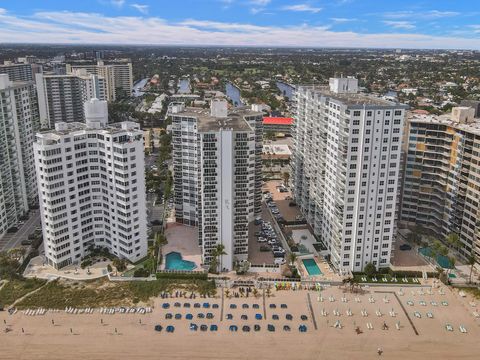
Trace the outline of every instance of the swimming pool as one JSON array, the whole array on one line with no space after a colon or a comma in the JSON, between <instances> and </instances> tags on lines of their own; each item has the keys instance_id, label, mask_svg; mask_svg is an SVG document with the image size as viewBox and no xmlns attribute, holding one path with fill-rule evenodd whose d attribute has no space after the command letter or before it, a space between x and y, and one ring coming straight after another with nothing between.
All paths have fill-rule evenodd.
<instances>
[{"instance_id":1,"label":"swimming pool","mask_svg":"<svg viewBox=\"0 0 480 360\"><path fill-rule=\"evenodd\" d=\"M446 269L452 269L453 265L448 257L441 255L437 255L436 260L437 264ZM429 247L419 248L418 250L422 255L427 257L432 258L432 251Z\"/></svg>"},{"instance_id":2,"label":"swimming pool","mask_svg":"<svg viewBox=\"0 0 480 360\"><path fill-rule=\"evenodd\" d=\"M194 262L183 260L182 257L181 253L177 252L171 252L167 254L166 255L166 262L165 269L168 270L183 270L190 271L196 268L196 266Z\"/></svg>"},{"instance_id":3,"label":"swimming pool","mask_svg":"<svg viewBox=\"0 0 480 360\"><path fill-rule=\"evenodd\" d=\"M315 261L314 259L303 259L302 261L309 275L313 276L318 275L322 275L322 273Z\"/></svg>"}]
</instances>

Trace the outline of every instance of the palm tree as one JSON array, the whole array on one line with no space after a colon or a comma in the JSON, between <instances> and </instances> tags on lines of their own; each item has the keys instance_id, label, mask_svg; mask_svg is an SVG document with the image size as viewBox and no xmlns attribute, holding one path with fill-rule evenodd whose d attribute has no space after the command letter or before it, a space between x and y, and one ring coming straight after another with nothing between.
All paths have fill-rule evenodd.
<instances>
[{"instance_id":1,"label":"palm tree","mask_svg":"<svg viewBox=\"0 0 480 360\"><path fill-rule=\"evenodd\" d=\"M253 289L252 293L255 298L257 298L258 294L258 292L257 288L253 288Z\"/></svg>"},{"instance_id":2,"label":"palm tree","mask_svg":"<svg viewBox=\"0 0 480 360\"><path fill-rule=\"evenodd\" d=\"M228 289L226 289L225 291L225 295L228 299L230 295L230 290Z\"/></svg>"},{"instance_id":3,"label":"palm tree","mask_svg":"<svg viewBox=\"0 0 480 360\"><path fill-rule=\"evenodd\" d=\"M470 284L472 281L472 275L474 266L476 262L476 257L474 252L472 251L471 255L468 256L467 261L467 265L471 266L470 267L469 282Z\"/></svg>"},{"instance_id":4,"label":"palm tree","mask_svg":"<svg viewBox=\"0 0 480 360\"><path fill-rule=\"evenodd\" d=\"M458 248L460 245L461 244L459 236L457 233L452 232L446 237L446 241L450 248Z\"/></svg>"},{"instance_id":5,"label":"palm tree","mask_svg":"<svg viewBox=\"0 0 480 360\"><path fill-rule=\"evenodd\" d=\"M294 266L295 263L297 259L297 255L295 253L291 252L288 257L289 261L289 263L291 267Z\"/></svg>"},{"instance_id":6,"label":"palm tree","mask_svg":"<svg viewBox=\"0 0 480 360\"><path fill-rule=\"evenodd\" d=\"M225 251L225 246L222 244L217 244L212 254L216 259L216 264L220 263L220 266L221 270L223 269L222 258L223 255L227 255L227 253Z\"/></svg>"}]
</instances>

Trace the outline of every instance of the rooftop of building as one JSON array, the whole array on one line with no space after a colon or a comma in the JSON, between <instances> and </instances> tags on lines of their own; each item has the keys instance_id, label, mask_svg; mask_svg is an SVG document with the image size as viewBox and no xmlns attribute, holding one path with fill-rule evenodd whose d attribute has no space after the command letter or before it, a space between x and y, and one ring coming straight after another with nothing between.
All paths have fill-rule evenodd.
<instances>
[{"instance_id":1,"label":"rooftop of building","mask_svg":"<svg viewBox=\"0 0 480 360\"><path fill-rule=\"evenodd\" d=\"M293 118L281 117L264 117L263 120L263 124L266 125L292 125L293 123Z\"/></svg>"},{"instance_id":2,"label":"rooftop of building","mask_svg":"<svg viewBox=\"0 0 480 360\"><path fill-rule=\"evenodd\" d=\"M25 81L14 81L10 80L8 75L6 74L0 74L0 90L2 90L14 88L18 88L26 86L33 85L33 82Z\"/></svg>"},{"instance_id":3,"label":"rooftop of building","mask_svg":"<svg viewBox=\"0 0 480 360\"><path fill-rule=\"evenodd\" d=\"M429 114L420 114L412 112L408 112L407 118L409 122L444 125L448 126L471 133L476 135L480 135L480 118L475 118L472 122L466 123L461 123L452 119L450 114L437 115Z\"/></svg>"},{"instance_id":4,"label":"rooftop of building","mask_svg":"<svg viewBox=\"0 0 480 360\"><path fill-rule=\"evenodd\" d=\"M403 104L383 99L372 95L361 93L339 93L331 91L329 86L302 85L297 87L298 91L302 89L307 89L315 92L332 99L337 100L352 108L357 107L363 107L363 105L375 107L396 108L408 108L408 105Z\"/></svg>"},{"instance_id":5,"label":"rooftop of building","mask_svg":"<svg viewBox=\"0 0 480 360\"><path fill-rule=\"evenodd\" d=\"M254 111L247 107L239 107L228 110L228 114L227 117L216 117L211 115L210 109L197 108L193 107L187 107L182 111L173 115L179 116L192 117L197 118L197 127L199 132L205 132L214 131L222 129L227 129L235 131L249 131L253 130L244 118L247 116L261 116L262 113Z\"/></svg>"},{"instance_id":6,"label":"rooftop of building","mask_svg":"<svg viewBox=\"0 0 480 360\"><path fill-rule=\"evenodd\" d=\"M124 122L114 123L101 127L90 127L85 123L82 122L58 123L55 125L61 125L55 129L51 129L42 131L37 133L37 137L45 138L55 139L59 138L63 136L78 132L86 132L90 131L101 132L105 134L115 134L125 132L138 132L142 133L142 131L139 124L134 122L126 121Z\"/></svg>"},{"instance_id":7,"label":"rooftop of building","mask_svg":"<svg viewBox=\"0 0 480 360\"><path fill-rule=\"evenodd\" d=\"M269 154L285 156L291 156L292 154L291 150L287 144L264 144L263 147L263 154Z\"/></svg>"}]
</instances>

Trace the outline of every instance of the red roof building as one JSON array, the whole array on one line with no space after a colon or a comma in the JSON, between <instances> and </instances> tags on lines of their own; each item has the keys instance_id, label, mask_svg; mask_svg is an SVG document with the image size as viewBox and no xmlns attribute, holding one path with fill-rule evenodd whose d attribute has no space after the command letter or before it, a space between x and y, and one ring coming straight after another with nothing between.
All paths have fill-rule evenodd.
<instances>
[{"instance_id":1,"label":"red roof building","mask_svg":"<svg viewBox=\"0 0 480 360\"><path fill-rule=\"evenodd\" d=\"M294 120L293 118L277 117L264 117L263 120L264 129L265 131L269 131L277 133L281 133L286 135L290 135L291 133L291 127L293 124Z\"/></svg>"},{"instance_id":2,"label":"red roof building","mask_svg":"<svg viewBox=\"0 0 480 360\"><path fill-rule=\"evenodd\" d=\"M264 117L263 120L263 124L266 125L287 125L289 126L293 125L293 118L275 117Z\"/></svg>"}]
</instances>

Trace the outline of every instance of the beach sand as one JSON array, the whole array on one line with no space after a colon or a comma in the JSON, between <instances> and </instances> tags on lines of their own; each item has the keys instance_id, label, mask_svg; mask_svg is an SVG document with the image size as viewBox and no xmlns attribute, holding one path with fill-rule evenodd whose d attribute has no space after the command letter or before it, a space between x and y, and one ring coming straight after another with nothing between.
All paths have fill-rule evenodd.
<instances>
[{"instance_id":1,"label":"beach sand","mask_svg":"<svg viewBox=\"0 0 480 360\"><path fill-rule=\"evenodd\" d=\"M436 289L434 295L418 294L419 288L404 288L404 295L399 297L419 334L415 333L397 298L392 292L398 292L399 288L385 287L370 287L364 295L353 294L334 287L322 291L323 302L318 302L318 293L311 291L274 291L272 297L262 297L223 299L223 314L221 296L214 299L155 299L155 308L152 313L144 315L132 314L103 315L97 312L91 315L73 315L63 312L51 313L41 316L27 316L21 313L10 315L6 312L0 312L0 325L5 320L12 331L0 334L0 359L146 359L271 359L368 359L379 358L376 350L380 347L384 352L382 357L388 359L478 359L480 351L480 322L473 317L474 308L470 308L453 292L445 288L446 295L440 295ZM200 325L218 324L218 332L193 332L188 328L191 322ZM195 302L202 304L206 302L219 304L219 309L193 308ZM182 314L182 320L165 320L166 312ZM214 319L199 319L196 314L210 312L214 315ZM175 325L175 333L165 333L166 325ZM304 323L308 329L307 333L300 333L297 327ZM155 324L160 324L165 328L160 333L153 330ZM457 327L461 324L467 328L468 334L462 334ZM238 325L238 332L234 333L228 330L231 324ZM274 333L266 331L268 323L274 325L276 329ZM338 319L343 325L342 330L332 327ZM445 323L450 323L454 329L453 333L445 330ZM261 325L261 331L253 332L253 324ZM170 309L164 310L161 305L166 302L171 304ZM414 318L413 311L421 312L422 318ZM242 331L244 324L252 328L248 333ZM184 318L189 312L195 317L191 321ZM371 322L375 329L367 330L366 322ZM398 314L393 318L387 313L393 309ZM425 317L428 310L434 314L434 319ZM193 304L190 309L182 307L185 302ZM177 301L183 305L180 309L172 306ZM361 315L363 308L369 313L368 318ZM284 324L291 327L290 333L283 330ZM364 332L357 335L355 331L357 325ZM384 322L389 326L389 330L380 329ZM258 312L264 319L257 321L255 316ZM285 314L291 314L294 320L286 320ZM308 321L301 321L300 315L307 315ZM380 318L375 313L378 309L384 314ZM333 310L338 310L342 316L334 316ZM233 314L233 320L226 320L227 314ZM396 321L400 321L400 331L395 328ZM353 312L352 316L345 315L348 308ZM343 296L349 300L346 304L340 300ZM420 300L426 301L427 306L419 305ZM414 301L414 306L406 305L409 300ZM254 303L259 304L259 309L251 308ZM243 314L248 316L248 320L240 320ZM274 314L279 315L279 320L271 319ZM369 297L375 298L375 304L368 301ZM328 316L322 316L322 309L328 312ZM241 304L248 304L249 309L243 309ZM280 304L287 304L287 309L281 309ZM441 305L441 301L448 301L448 306ZM231 303L237 305L236 309L230 308ZM430 301L436 301L438 305L432 306ZM386 295L389 303L382 301ZM315 331L313 317L318 327ZM329 301L330 296L335 298L334 302ZM272 309L269 304L275 304L276 308ZM359 298L361 302L357 304L355 297ZM313 315L310 310L309 296Z\"/></svg>"}]
</instances>

